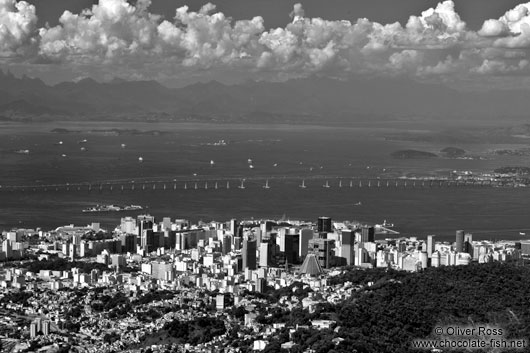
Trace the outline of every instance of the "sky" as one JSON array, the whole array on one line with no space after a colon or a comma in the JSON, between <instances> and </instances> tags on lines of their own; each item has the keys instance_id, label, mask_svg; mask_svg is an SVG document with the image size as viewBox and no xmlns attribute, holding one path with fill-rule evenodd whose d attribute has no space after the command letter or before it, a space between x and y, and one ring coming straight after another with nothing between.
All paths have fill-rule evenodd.
<instances>
[{"instance_id":1,"label":"sky","mask_svg":"<svg viewBox=\"0 0 530 353\"><path fill-rule=\"evenodd\" d=\"M0 67L21 75L40 78L50 84L89 77L103 82L117 77L130 80L156 80L169 86L180 86L199 81L217 80L227 83L238 83L249 79L277 81L310 76L318 76L345 79L362 75L373 75L383 77L404 77L457 84L462 82L471 87L527 87L530 70L530 3L508 0L455 0L441 1L419 0L225 0L210 3L196 0L140 0L129 2L125 0L0 0Z\"/></svg>"}]
</instances>

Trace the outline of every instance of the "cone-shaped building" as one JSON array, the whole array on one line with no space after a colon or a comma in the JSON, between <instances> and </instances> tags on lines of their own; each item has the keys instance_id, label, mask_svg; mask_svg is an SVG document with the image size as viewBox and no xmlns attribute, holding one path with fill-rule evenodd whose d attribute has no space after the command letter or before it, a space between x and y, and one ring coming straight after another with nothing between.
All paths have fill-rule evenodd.
<instances>
[{"instance_id":1,"label":"cone-shaped building","mask_svg":"<svg viewBox=\"0 0 530 353\"><path fill-rule=\"evenodd\" d=\"M315 255L310 253L311 254L307 254L303 263L300 270L301 273L306 274L313 276L320 275L323 271L323 270L318 260Z\"/></svg>"}]
</instances>

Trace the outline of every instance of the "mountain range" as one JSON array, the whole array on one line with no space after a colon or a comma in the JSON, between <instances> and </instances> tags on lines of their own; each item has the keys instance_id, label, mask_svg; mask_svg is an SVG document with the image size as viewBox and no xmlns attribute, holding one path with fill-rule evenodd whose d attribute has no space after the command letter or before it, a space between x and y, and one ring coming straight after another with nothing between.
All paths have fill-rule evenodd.
<instances>
[{"instance_id":1,"label":"mountain range","mask_svg":"<svg viewBox=\"0 0 530 353\"><path fill-rule=\"evenodd\" d=\"M0 117L27 116L37 119L42 116L81 119L94 116L120 119L126 116L157 116L177 118L197 118L221 121L225 120L288 121L295 119L317 120L321 119L342 120L359 118L415 116L444 117L490 117L525 116L530 109L530 90L504 90L460 91L441 84L424 83L402 78L357 78L346 80L313 77L282 82L259 82L249 81L235 85L226 85L215 81L194 84L181 88L169 88L155 81L128 81L117 79L103 83L88 78L75 82L66 82L50 86L39 79L20 77L0 71Z\"/></svg>"}]
</instances>

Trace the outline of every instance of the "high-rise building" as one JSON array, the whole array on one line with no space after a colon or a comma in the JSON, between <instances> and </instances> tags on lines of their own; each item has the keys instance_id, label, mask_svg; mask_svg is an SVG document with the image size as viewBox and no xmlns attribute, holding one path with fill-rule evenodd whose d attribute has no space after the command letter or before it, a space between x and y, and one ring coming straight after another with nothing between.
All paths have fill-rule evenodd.
<instances>
[{"instance_id":1,"label":"high-rise building","mask_svg":"<svg viewBox=\"0 0 530 353\"><path fill-rule=\"evenodd\" d=\"M309 240L308 249L308 253L314 254L322 267L327 268L331 267L333 252L335 241L331 239L314 238Z\"/></svg>"},{"instance_id":2,"label":"high-rise building","mask_svg":"<svg viewBox=\"0 0 530 353\"><path fill-rule=\"evenodd\" d=\"M138 235L141 236L144 230L152 230L153 228L154 222L155 220L153 216L147 215L139 215L137 218Z\"/></svg>"},{"instance_id":3,"label":"high-rise building","mask_svg":"<svg viewBox=\"0 0 530 353\"><path fill-rule=\"evenodd\" d=\"M231 231L232 235L237 236L236 232L239 225L238 221L235 219L231 219L230 222L230 233Z\"/></svg>"},{"instance_id":4,"label":"high-rise building","mask_svg":"<svg viewBox=\"0 0 530 353\"><path fill-rule=\"evenodd\" d=\"M458 252L463 252L464 250L463 246L464 242L464 230L457 230L456 233L456 241L455 250L458 254Z\"/></svg>"},{"instance_id":5,"label":"high-rise building","mask_svg":"<svg viewBox=\"0 0 530 353\"><path fill-rule=\"evenodd\" d=\"M73 260L77 257L76 250L76 245L72 243L70 243L68 244L69 248L69 257L70 261L75 261Z\"/></svg>"},{"instance_id":6,"label":"high-rise building","mask_svg":"<svg viewBox=\"0 0 530 353\"><path fill-rule=\"evenodd\" d=\"M121 247L122 251L127 252L135 253L137 249L137 238L136 234L128 233L129 234L124 234L120 235Z\"/></svg>"},{"instance_id":7,"label":"high-rise building","mask_svg":"<svg viewBox=\"0 0 530 353\"><path fill-rule=\"evenodd\" d=\"M31 322L30 325L30 336L31 338L35 338L37 335L37 326L35 322Z\"/></svg>"},{"instance_id":8,"label":"high-rise building","mask_svg":"<svg viewBox=\"0 0 530 353\"><path fill-rule=\"evenodd\" d=\"M222 254L225 255L229 253L230 253L231 249L232 238L231 234L227 233L226 232L223 236L222 243Z\"/></svg>"},{"instance_id":9,"label":"high-rise building","mask_svg":"<svg viewBox=\"0 0 530 353\"><path fill-rule=\"evenodd\" d=\"M254 270L256 269L256 241L254 240L249 240L245 239L244 241L243 239L242 256L242 262L243 270L249 269Z\"/></svg>"},{"instance_id":10,"label":"high-rise building","mask_svg":"<svg viewBox=\"0 0 530 353\"><path fill-rule=\"evenodd\" d=\"M233 249L236 251L241 249L241 244L242 238L238 236L235 236L233 239Z\"/></svg>"},{"instance_id":11,"label":"high-rise building","mask_svg":"<svg viewBox=\"0 0 530 353\"><path fill-rule=\"evenodd\" d=\"M374 242L375 240L375 229L376 228L372 227L365 226L361 228L361 242L365 243L366 242Z\"/></svg>"},{"instance_id":12,"label":"high-rise building","mask_svg":"<svg viewBox=\"0 0 530 353\"><path fill-rule=\"evenodd\" d=\"M330 217L319 217L317 223L317 232L320 233L331 233L332 231L332 221Z\"/></svg>"},{"instance_id":13,"label":"high-rise building","mask_svg":"<svg viewBox=\"0 0 530 353\"><path fill-rule=\"evenodd\" d=\"M120 227L121 232L125 233L132 234L135 232L136 223L134 219L135 218L129 217L123 217L125 218L121 218L121 222Z\"/></svg>"},{"instance_id":14,"label":"high-rise building","mask_svg":"<svg viewBox=\"0 0 530 353\"><path fill-rule=\"evenodd\" d=\"M341 257L346 258L346 265L354 265L354 251L355 235L353 231L349 229L345 229L341 231Z\"/></svg>"},{"instance_id":15,"label":"high-rise building","mask_svg":"<svg viewBox=\"0 0 530 353\"><path fill-rule=\"evenodd\" d=\"M463 251L473 256L473 243L472 234L470 233L466 233L464 236L464 242Z\"/></svg>"},{"instance_id":16,"label":"high-rise building","mask_svg":"<svg viewBox=\"0 0 530 353\"><path fill-rule=\"evenodd\" d=\"M2 252L5 253L6 258L8 259L12 258L13 254L12 247L10 240L6 239L2 242Z\"/></svg>"},{"instance_id":17,"label":"high-rise building","mask_svg":"<svg viewBox=\"0 0 530 353\"><path fill-rule=\"evenodd\" d=\"M49 335L50 331L50 322L49 320L45 320L42 324L42 333L45 335Z\"/></svg>"},{"instance_id":18,"label":"high-rise building","mask_svg":"<svg viewBox=\"0 0 530 353\"><path fill-rule=\"evenodd\" d=\"M293 234L292 234L286 230L284 232L280 233L280 237L279 238L280 242L279 247L280 245L280 252L284 254L285 259L286 263L288 263L292 264L294 260L293 253Z\"/></svg>"},{"instance_id":19,"label":"high-rise building","mask_svg":"<svg viewBox=\"0 0 530 353\"><path fill-rule=\"evenodd\" d=\"M36 317L34 321L36 325L36 329L37 333L41 331L42 329L42 319L40 317Z\"/></svg>"},{"instance_id":20,"label":"high-rise building","mask_svg":"<svg viewBox=\"0 0 530 353\"><path fill-rule=\"evenodd\" d=\"M435 235L428 235L427 238L427 249L426 249L428 256L428 258L431 258L435 248L435 243L434 239Z\"/></svg>"},{"instance_id":21,"label":"high-rise building","mask_svg":"<svg viewBox=\"0 0 530 353\"><path fill-rule=\"evenodd\" d=\"M164 217L162 221L161 227L163 231L166 230L170 230L171 228L171 219L168 217Z\"/></svg>"},{"instance_id":22,"label":"high-rise building","mask_svg":"<svg viewBox=\"0 0 530 353\"><path fill-rule=\"evenodd\" d=\"M268 243L261 243L259 247L259 266L262 267L267 267L272 266L272 260L273 244L266 242Z\"/></svg>"}]
</instances>

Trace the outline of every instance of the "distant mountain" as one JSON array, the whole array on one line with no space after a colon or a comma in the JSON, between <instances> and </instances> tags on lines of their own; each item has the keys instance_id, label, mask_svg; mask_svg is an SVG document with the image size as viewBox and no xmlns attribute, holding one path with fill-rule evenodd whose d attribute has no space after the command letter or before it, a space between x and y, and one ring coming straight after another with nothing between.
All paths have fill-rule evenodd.
<instances>
[{"instance_id":1,"label":"distant mountain","mask_svg":"<svg viewBox=\"0 0 530 353\"><path fill-rule=\"evenodd\" d=\"M3 114L10 113L14 113L32 115L43 115L41 114L55 115L64 114L64 112L57 110L44 106L35 105L26 101L26 100L21 99L19 100L15 100L5 104L0 105L0 112L5 113Z\"/></svg>"},{"instance_id":2,"label":"distant mountain","mask_svg":"<svg viewBox=\"0 0 530 353\"><path fill-rule=\"evenodd\" d=\"M18 78L9 73L0 72L0 114L7 112L31 115L35 117L45 114L82 118L93 115L122 119L131 115L154 114L161 116L222 121L248 120L257 121L328 120L341 120L371 117L427 116L431 117L460 116L485 117L526 116L530 108L530 91L523 90L513 91L504 90L477 92L461 92L443 85L422 83L407 79L359 78L348 80L338 80L314 77L283 82L247 82L237 85L225 85L219 82L199 83L176 89L167 88L155 81L126 81L118 78L104 84L91 79L48 86L38 79Z\"/></svg>"}]
</instances>

